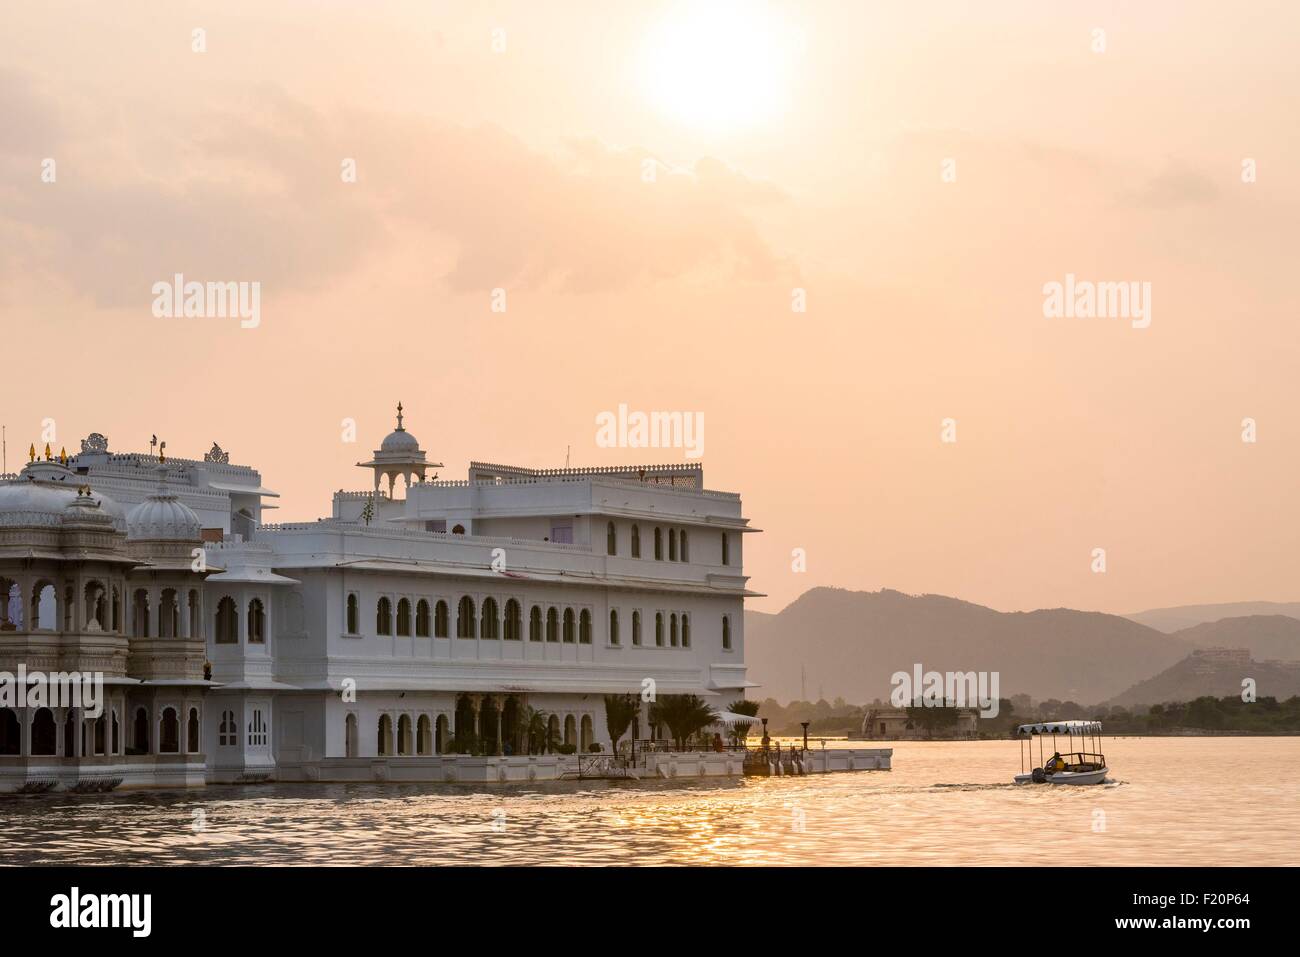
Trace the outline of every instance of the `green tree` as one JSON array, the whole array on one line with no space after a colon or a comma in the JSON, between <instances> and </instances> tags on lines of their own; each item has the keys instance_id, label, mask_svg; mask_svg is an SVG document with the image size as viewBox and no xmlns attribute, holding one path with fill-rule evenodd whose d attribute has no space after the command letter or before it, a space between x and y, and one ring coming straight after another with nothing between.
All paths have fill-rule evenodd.
<instances>
[{"instance_id":1,"label":"green tree","mask_svg":"<svg viewBox=\"0 0 1300 957\"><path fill-rule=\"evenodd\" d=\"M693 694L661 696L655 704L655 714L658 720L667 726L679 750L684 750L686 740L694 734L717 719L717 714L705 701Z\"/></svg>"},{"instance_id":2,"label":"green tree","mask_svg":"<svg viewBox=\"0 0 1300 957\"><path fill-rule=\"evenodd\" d=\"M927 738L932 737L935 731L947 727L958 724L958 709L954 707L917 707L913 706L906 709L907 716L911 724L924 730Z\"/></svg>"},{"instance_id":3,"label":"green tree","mask_svg":"<svg viewBox=\"0 0 1300 957\"><path fill-rule=\"evenodd\" d=\"M745 699L738 699L727 705L727 710L733 713L753 717L758 715L760 708L759 702ZM732 727L731 734L737 743L744 744L751 729L751 725L738 723Z\"/></svg>"},{"instance_id":4,"label":"green tree","mask_svg":"<svg viewBox=\"0 0 1300 957\"><path fill-rule=\"evenodd\" d=\"M617 754L619 740L639 713L639 698L632 694L611 694L604 697L605 704L606 726L611 742L612 753Z\"/></svg>"}]
</instances>

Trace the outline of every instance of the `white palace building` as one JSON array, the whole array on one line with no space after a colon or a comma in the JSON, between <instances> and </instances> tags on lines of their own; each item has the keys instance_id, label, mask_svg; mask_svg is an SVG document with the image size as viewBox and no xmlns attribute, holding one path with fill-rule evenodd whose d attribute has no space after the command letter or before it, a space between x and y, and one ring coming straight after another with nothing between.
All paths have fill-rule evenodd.
<instances>
[{"instance_id":1,"label":"white palace building","mask_svg":"<svg viewBox=\"0 0 1300 957\"><path fill-rule=\"evenodd\" d=\"M0 709L0 791L79 790L255 781L501 781L558 778L595 744L609 752L603 695L623 692L694 693L719 710L745 693L743 539L750 529L737 494L704 489L701 465L539 470L472 462L466 480L439 481L416 438L404 428L399 405L397 426L362 467L373 474L368 490L336 493L331 516L304 523L264 524L263 511L275 497L254 468L235 465L217 445L200 460L111 451L104 435L92 434L74 455L35 454L21 473L0 477L0 673L103 673L103 713L62 705L34 707L25 698ZM739 774L737 757L703 753L671 757L673 774ZM650 738L644 706L632 737Z\"/></svg>"}]
</instances>

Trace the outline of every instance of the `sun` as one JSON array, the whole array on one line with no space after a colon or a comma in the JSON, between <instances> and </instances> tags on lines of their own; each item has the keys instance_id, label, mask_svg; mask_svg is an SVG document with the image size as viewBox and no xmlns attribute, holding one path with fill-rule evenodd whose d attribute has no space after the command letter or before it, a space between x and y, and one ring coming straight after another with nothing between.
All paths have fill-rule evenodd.
<instances>
[{"instance_id":1,"label":"sun","mask_svg":"<svg viewBox=\"0 0 1300 957\"><path fill-rule=\"evenodd\" d=\"M729 132L747 129L779 116L788 105L788 66L794 33L767 5L753 0L688 0L673 5L647 35L640 62L640 85L645 96L661 113L686 126L714 132Z\"/></svg>"}]
</instances>

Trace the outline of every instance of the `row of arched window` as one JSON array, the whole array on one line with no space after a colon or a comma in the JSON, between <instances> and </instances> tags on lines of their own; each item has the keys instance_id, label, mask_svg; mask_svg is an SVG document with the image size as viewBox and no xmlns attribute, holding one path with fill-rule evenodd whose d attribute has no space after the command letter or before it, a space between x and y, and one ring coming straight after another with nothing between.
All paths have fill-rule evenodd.
<instances>
[{"instance_id":1,"label":"row of arched window","mask_svg":"<svg viewBox=\"0 0 1300 957\"><path fill-rule=\"evenodd\" d=\"M448 603L439 599L431 605L427 599L419 599L413 604L409 598L399 598L395 606L389 597L381 595L376 604L375 634L382 636L450 637L450 617ZM523 640L522 606L515 598L505 601L503 614L495 598L485 598L479 610L470 596L464 596L458 601L455 625L456 638L477 638L516 641ZM550 606L544 613L540 606L533 605L529 617L529 640L589 644L592 640L592 617L590 610L559 609ZM360 635L359 598L354 592L347 596L345 627L350 635Z\"/></svg>"},{"instance_id":2,"label":"row of arched window","mask_svg":"<svg viewBox=\"0 0 1300 957\"><path fill-rule=\"evenodd\" d=\"M151 753L150 721L147 708L137 707L126 746L122 747L117 711L105 712L94 721L83 721L78 713L70 709L64 722L63 753L64 757ZM57 756L59 739L55 717L50 708L39 708L33 713L30 731L30 754L34 756ZM157 753L181 753L181 716L177 709L169 706L162 710L158 728ZM0 708L0 755L16 755L21 753L21 726L16 712L9 708ZM185 726L185 753L201 753L201 735L200 716L197 708L190 708Z\"/></svg>"},{"instance_id":3,"label":"row of arched window","mask_svg":"<svg viewBox=\"0 0 1300 957\"><path fill-rule=\"evenodd\" d=\"M656 526L653 530L653 556L655 560L690 561L688 532L684 529L668 528L666 536L662 528ZM638 524L633 524L631 528L630 552L632 558L642 558L641 532ZM618 555L618 538L616 524L611 521L607 523L607 555L614 556Z\"/></svg>"},{"instance_id":4,"label":"row of arched window","mask_svg":"<svg viewBox=\"0 0 1300 957\"><path fill-rule=\"evenodd\" d=\"M69 632L74 626L73 612L76 606L76 590L72 584L66 585L61 600L54 582L47 578L36 579L25 599L22 586L14 580L0 577L0 630L54 630L60 627ZM91 630L91 621L101 631L119 633L121 628L122 596L116 584L110 589L98 579L85 582L83 590L84 602L80 626Z\"/></svg>"},{"instance_id":5,"label":"row of arched window","mask_svg":"<svg viewBox=\"0 0 1300 957\"><path fill-rule=\"evenodd\" d=\"M392 600L383 595L376 603L376 633L381 636L429 637L432 606L432 637L449 638L449 610L446 601L438 600L431 606L427 599L415 601L413 619L411 599L398 598L395 615ZM514 598L505 601L504 616L499 616L497 599L489 597L483 600L481 610L476 613L475 601L469 596L462 596L457 605L456 638L524 640L520 603ZM528 641L591 644L593 619L589 610L560 609L554 606L531 605L527 630ZM691 623L689 613L656 612L654 619L654 646L691 648ZM346 626L348 635L359 635L359 598L354 592L347 595ZM620 611L612 608L609 618L608 644L619 647L622 643ZM643 646L641 610L631 612L631 645ZM730 615L722 616L722 646L725 651L732 648Z\"/></svg>"},{"instance_id":6,"label":"row of arched window","mask_svg":"<svg viewBox=\"0 0 1300 957\"><path fill-rule=\"evenodd\" d=\"M214 639L216 643L233 644L239 642L238 621L239 609L234 599L230 596L223 596L217 604ZM246 610L246 641L250 644L264 644L266 640L266 614L265 607L261 599L253 598L248 603Z\"/></svg>"}]
</instances>

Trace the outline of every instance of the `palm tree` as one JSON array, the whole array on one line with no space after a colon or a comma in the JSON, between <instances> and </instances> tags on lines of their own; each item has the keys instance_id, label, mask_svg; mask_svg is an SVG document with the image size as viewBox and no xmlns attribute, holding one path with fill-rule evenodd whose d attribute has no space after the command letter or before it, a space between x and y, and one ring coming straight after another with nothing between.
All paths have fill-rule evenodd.
<instances>
[{"instance_id":1,"label":"palm tree","mask_svg":"<svg viewBox=\"0 0 1300 957\"><path fill-rule=\"evenodd\" d=\"M527 753L545 753L556 748L560 742L558 732L550 726L548 713L526 705L520 710L520 725L523 730L523 738L527 745ZM538 749L534 752L534 746Z\"/></svg>"},{"instance_id":2,"label":"palm tree","mask_svg":"<svg viewBox=\"0 0 1300 957\"><path fill-rule=\"evenodd\" d=\"M727 705L727 710L733 713L750 717L757 716L760 706L759 702L745 699L738 699ZM744 744L751 729L751 725L742 723L736 723L731 730L732 737L740 744Z\"/></svg>"},{"instance_id":3,"label":"palm tree","mask_svg":"<svg viewBox=\"0 0 1300 957\"><path fill-rule=\"evenodd\" d=\"M662 696L656 703L655 713L658 720L667 725L676 745L679 750L684 750L686 740L701 729L717 720L717 713L704 700L692 694Z\"/></svg>"},{"instance_id":4,"label":"palm tree","mask_svg":"<svg viewBox=\"0 0 1300 957\"><path fill-rule=\"evenodd\" d=\"M610 738L612 752L617 756L619 740L626 731L633 720L639 714L639 699L634 694L614 694L604 696L607 728Z\"/></svg>"}]
</instances>

